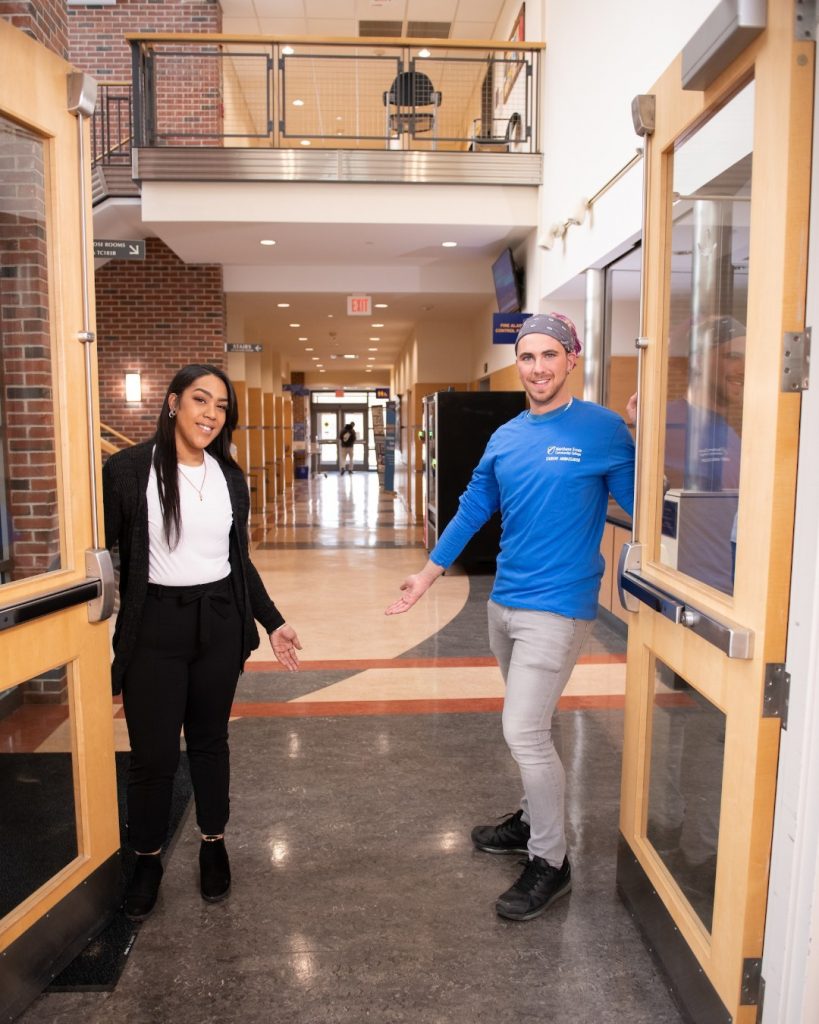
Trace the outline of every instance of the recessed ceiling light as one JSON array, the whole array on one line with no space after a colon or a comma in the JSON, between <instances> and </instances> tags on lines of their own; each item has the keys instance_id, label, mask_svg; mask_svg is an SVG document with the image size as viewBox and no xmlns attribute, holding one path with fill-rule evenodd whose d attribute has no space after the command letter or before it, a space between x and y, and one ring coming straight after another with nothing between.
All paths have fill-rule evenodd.
<instances>
[{"instance_id":1,"label":"recessed ceiling light","mask_svg":"<svg viewBox=\"0 0 819 1024\"><path fill-rule=\"evenodd\" d=\"M332 314L327 314L328 319L329 318L333 318L334 315Z\"/></svg>"},{"instance_id":2,"label":"recessed ceiling light","mask_svg":"<svg viewBox=\"0 0 819 1024\"><path fill-rule=\"evenodd\" d=\"M276 241L271 239L260 239L260 244L264 246L272 246L276 244Z\"/></svg>"},{"instance_id":3,"label":"recessed ceiling light","mask_svg":"<svg viewBox=\"0 0 819 1024\"><path fill-rule=\"evenodd\" d=\"M376 347L369 347L367 351L374 352L378 351L378 348ZM374 340L379 340L377 339L371 339Z\"/></svg>"},{"instance_id":4,"label":"recessed ceiling light","mask_svg":"<svg viewBox=\"0 0 819 1024\"><path fill-rule=\"evenodd\" d=\"M388 308L388 304L384 303L375 303L373 308Z\"/></svg>"},{"instance_id":5,"label":"recessed ceiling light","mask_svg":"<svg viewBox=\"0 0 819 1024\"><path fill-rule=\"evenodd\" d=\"M444 241L446 242L442 242L442 247L456 247L458 243L454 241Z\"/></svg>"},{"instance_id":6,"label":"recessed ceiling light","mask_svg":"<svg viewBox=\"0 0 819 1024\"><path fill-rule=\"evenodd\" d=\"M371 356L368 357L368 361L375 361L375 358L377 357Z\"/></svg>"},{"instance_id":7,"label":"recessed ceiling light","mask_svg":"<svg viewBox=\"0 0 819 1024\"><path fill-rule=\"evenodd\" d=\"M430 50L425 47L418 51L417 57L421 58L427 58L431 56Z\"/></svg>"},{"instance_id":8,"label":"recessed ceiling light","mask_svg":"<svg viewBox=\"0 0 819 1024\"><path fill-rule=\"evenodd\" d=\"M286 55L291 55L295 52L293 46L287 45L282 48L282 53Z\"/></svg>"},{"instance_id":9,"label":"recessed ceiling light","mask_svg":"<svg viewBox=\"0 0 819 1024\"><path fill-rule=\"evenodd\" d=\"M314 356L310 358L313 360L311 361L317 361L321 358L320 357Z\"/></svg>"},{"instance_id":10,"label":"recessed ceiling light","mask_svg":"<svg viewBox=\"0 0 819 1024\"><path fill-rule=\"evenodd\" d=\"M310 352L314 351L314 347L306 347L305 350L306 352ZM305 339L298 339L301 340L307 340Z\"/></svg>"},{"instance_id":11,"label":"recessed ceiling light","mask_svg":"<svg viewBox=\"0 0 819 1024\"><path fill-rule=\"evenodd\" d=\"M292 105L296 107L300 107L304 106L304 101L301 99L295 99L292 101Z\"/></svg>"},{"instance_id":12,"label":"recessed ceiling light","mask_svg":"<svg viewBox=\"0 0 819 1024\"><path fill-rule=\"evenodd\" d=\"M320 369L320 373L324 373L327 371L324 369Z\"/></svg>"},{"instance_id":13,"label":"recessed ceiling light","mask_svg":"<svg viewBox=\"0 0 819 1024\"><path fill-rule=\"evenodd\" d=\"M323 364L319 363L317 363L316 366L316 368L321 369L323 368Z\"/></svg>"},{"instance_id":14,"label":"recessed ceiling light","mask_svg":"<svg viewBox=\"0 0 819 1024\"><path fill-rule=\"evenodd\" d=\"M380 337L378 336L374 336L369 338L370 341L380 341Z\"/></svg>"},{"instance_id":15,"label":"recessed ceiling light","mask_svg":"<svg viewBox=\"0 0 819 1024\"><path fill-rule=\"evenodd\" d=\"M300 141L300 145L305 146L309 146L311 145L311 141L307 139L304 139Z\"/></svg>"},{"instance_id":16,"label":"recessed ceiling light","mask_svg":"<svg viewBox=\"0 0 819 1024\"><path fill-rule=\"evenodd\" d=\"M344 354L343 357L345 359L354 359L358 357L354 354Z\"/></svg>"},{"instance_id":17,"label":"recessed ceiling light","mask_svg":"<svg viewBox=\"0 0 819 1024\"><path fill-rule=\"evenodd\" d=\"M372 368L368 367L364 369L366 369L366 372L370 373L372 372Z\"/></svg>"},{"instance_id":18,"label":"recessed ceiling light","mask_svg":"<svg viewBox=\"0 0 819 1024\"><path fill-rule=\"evenodd\" d=\"M292 328L298 328L302 325L299 323L291 323L288 325Z\"/></svg>"},{"instance_id":19,"label":"recessed ceiling light","mask_svg":"<svg viewBox=\"0 0 819 1024\"><path fill-rule=\"evenodd\" d=\"M286 302L281 302L283 303L277 303L277 307L280 308L289 308L290 304Z\"/></svg>"},{"instance_id":20,"label":"recessed ceiling light","mask_svg":"<svg viewBox=\"0 0 819 1024\"><path fill-rule=\"evenodd\" d=\"M372 322L371 327L376 328L383 328L385 325L382 323L373 323Z\"/></svg>"},{"instance_id":21,"label":"recessed ceiling light","mask_svg":"<svg viewBox=\"0 0 819 1024\"><path fill-rule=\"evenodd\" d=\"M309 339L305 336L301 336L297 339L301 342L307 341Z\"/></svg>"}]
</instances>

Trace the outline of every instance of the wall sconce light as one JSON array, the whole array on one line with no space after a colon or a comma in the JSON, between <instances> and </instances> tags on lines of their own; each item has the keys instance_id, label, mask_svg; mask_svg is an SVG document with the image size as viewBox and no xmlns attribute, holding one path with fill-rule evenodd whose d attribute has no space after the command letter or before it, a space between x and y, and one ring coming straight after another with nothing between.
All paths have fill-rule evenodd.
<instances>
[{"instance_id":1,"label":"wall sconce light","mask_svg":"<svg viewBox=\"0 0 819 1024\"><path fill-rule=\"evenodd\" d=\"M125 373L125 400L129 403L137 403L142 401L142 395L141 376L140 372L134 371L129 371Z\"/></svg>"}]
</instances>

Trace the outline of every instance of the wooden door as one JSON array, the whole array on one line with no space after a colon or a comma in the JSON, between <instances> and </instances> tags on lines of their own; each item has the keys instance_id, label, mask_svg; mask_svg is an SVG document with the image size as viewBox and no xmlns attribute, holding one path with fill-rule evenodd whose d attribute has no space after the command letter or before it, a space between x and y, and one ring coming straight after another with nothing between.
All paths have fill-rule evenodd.
<instances>
[{"instance_id":1,"label":"wooden door","mask_svg":"<svg viewBox=\"0 0 819 1024\"><path fill-rule=\"evenodd\" d=\"M630 607L626 712L618 887L694 1020L749 1022L757 1018L780 723L779 701L785 654L800 399L798 354L804 326L814 44L796 39L793 3L768 4L768 28L704 91L683 90L679 58L655 85L656 123L646 149L647 198L644 231L644 310L636 546L627 551L620 582Z\"/></svg>"},{"instance_id":2,"label":"wooden door","mask_svg":"<svg viewBox=\"0 0 819 1024\"><path fill-rule=\"evenodd\" d=\"M0 226L0 646L0 859L4 881L0 891L0 1016L7 1020L20 1011L76 953L112 911L120 894L119 835L114 760L109 661L109 623L113 578L102 542L96 387L91 281L83 279L83 267L90 268L90 241L80 225L90 223L88 122L67 110L69 65L0 19Z\"/></svg>"}]
</instances>

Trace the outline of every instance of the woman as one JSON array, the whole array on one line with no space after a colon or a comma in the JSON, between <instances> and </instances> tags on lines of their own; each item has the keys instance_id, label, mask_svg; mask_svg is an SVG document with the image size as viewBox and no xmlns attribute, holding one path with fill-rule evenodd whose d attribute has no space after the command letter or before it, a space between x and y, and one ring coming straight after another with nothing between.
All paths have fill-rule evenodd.
<instances>
[{"instance_id":1,"label":"woman","mask_svg":"<svg viewBox=\"0 0 819 1024\"><path fill-rule=\"evenodd\" d=\"M167 390L153 440L118 452L107 461L102 472L107 546L120 545L120 608L114 636L113 688L122 695L131 748L127 794L128 838L137 855L135 871L125 895L124 913L133 920L143 920L154 908L162 875L160 851L167 834L173 779L178 763L180 729L184 729L201 840L199 856L202 897L212 903L228 896L231 875L223 837L229 814L228 720L237 680L247 656L259 643L254 618L265 627L276 659L288 670L297 670L299 639L269 598L248 553L249 494L243 473L230 455L231 436L239 417L234 389L222 370L208 365L189 365L178 371Z\"/></svg>"}]
</instances>

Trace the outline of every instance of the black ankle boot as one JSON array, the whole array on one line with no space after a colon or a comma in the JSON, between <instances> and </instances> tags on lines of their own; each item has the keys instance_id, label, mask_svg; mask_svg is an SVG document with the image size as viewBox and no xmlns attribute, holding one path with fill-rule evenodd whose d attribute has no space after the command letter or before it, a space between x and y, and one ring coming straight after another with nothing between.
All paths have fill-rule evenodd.
<instances>
[{"instance_id":1,"label":"black ankle boot","mask_svg":"<svg viewBox=\"0 0 819 1024\"><path fill-rule=\"evenodd\" d=\"M134 873L126 890L123 909L126 916L131 920L137 922L141 921L148 917L154 908L156 902L163 873L160 854L153 854L137 855Z\"/></svg>"},{"instance_id":2,"label":"black ankle boot","mask_svg":"<svg viewBox=\"0 0 819 1024\"><path fill-rule=\"evenodd\" d=\"M219 902L228 896L231 883L231 875L228 855L223 838L212 840L201 840L199 856L201 895L207 902Z\"/></svg>"}]
</instances>

